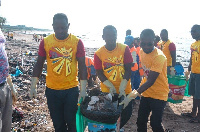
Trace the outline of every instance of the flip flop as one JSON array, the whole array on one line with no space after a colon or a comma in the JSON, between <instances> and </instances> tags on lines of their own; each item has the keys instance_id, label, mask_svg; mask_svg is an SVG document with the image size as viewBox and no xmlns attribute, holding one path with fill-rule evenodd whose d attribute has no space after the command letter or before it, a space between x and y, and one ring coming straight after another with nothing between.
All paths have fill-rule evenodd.
<instances>
[{"instance_id":1,"label":"flip flop","mask_svg":"<svg viewBox=\"0 0 200 132\"><path fill-rule=\"evenodd\" d=\"M191 113L181 113L181 116L192 118L194 118Z\"/></svg>"},{"instance_id":2,"label":"flip flop","mask_svg":"<svg viewBox=\"0 0 200 132\"><path fill-rule=\"evenodd\" d=\"M193 119L189 120L189 123L200 123L200 119L195 118L191 118Z\"/></svg>"}]
</instances>

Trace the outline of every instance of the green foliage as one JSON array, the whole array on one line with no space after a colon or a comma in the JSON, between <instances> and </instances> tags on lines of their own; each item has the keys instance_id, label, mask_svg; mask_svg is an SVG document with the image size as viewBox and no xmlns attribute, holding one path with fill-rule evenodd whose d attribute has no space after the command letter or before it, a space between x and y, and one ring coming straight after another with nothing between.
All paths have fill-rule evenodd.
<instances>
[{"instance_id":1,"label":"green foliage","mask_svg":"<svg viewBox=\"0 0 200 132\"><path fill-rule=\"evenodd\" d=\"M4 17L0 17L0 29L6 22L6 18Z\"/></svg>"}]
</instances>

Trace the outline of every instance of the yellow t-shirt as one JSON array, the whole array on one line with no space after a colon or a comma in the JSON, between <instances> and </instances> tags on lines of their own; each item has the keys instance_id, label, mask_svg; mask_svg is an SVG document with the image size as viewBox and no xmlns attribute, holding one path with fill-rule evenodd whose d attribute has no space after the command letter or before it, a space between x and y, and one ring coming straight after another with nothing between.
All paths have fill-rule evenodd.
<instances>
[{"instance_id":1,"label":"yellow t-shirt","mask_svg":"<svg viewBox=\"0 0 200 132\"><path fill-rule=\"evenodd\" d=\"M161 41L158 43L158 47L160 47L164 54L167 58L167 66L172 66L172 59L171 54L169 49L169 45L172 43L169 39L166 43L166 41Z\"/></svg>"},{"instance_id":2,"label":"yellow t-shirt","mask_svg":"<svg viewBox=\"0 0 200 132\"><path fill-rule=\"evenodd\" d=\"M140 51L141 59L141 64L144 70L144 74L145 78L143 78L148 80L148 75L150 71L152 71L160 73L154 84L152 86L142 93L142 96L167 101L168 97L169 89L167 75L167 59L161 50L155 48L151 53L147 54L142 50ZM141 81L141 85L146 82L147 81Z\"/></svg>"},{"instance_id":3,"label":"yellow t-shirt","mask_svg":"<svg viewBox=\"0 0 200 132\"><path fill-rule=\"evenodd\" d=\"M98 50L97 50L95 54L97 55L102 62L102 66L103 72L104 74L111 83L115 86L117 93L119 93L119 88L121 81L122 81L125 70L124 69L124 55L126 47L126 45L117 43L115 50L109 51L105 48L105 46L102 47ZM125 93L128 94L132 91L131 89L130 78L127 85L127 86L125 90ZM109 88L107 88L107 86L102 83L101 84L101 91L104 92L109 92Z\"/></svg>"},{"instance_id":4,"label":"yellow t-shirt","mask_svg":"<svg viewBox=\"0 0 200 132\"><path fill-rule=\"evenodd\" d=\"M77 69L78 71L77 65L77 61L76 57L77 47L79 40L78 38L70 34L65 40L58 40L55 36L55 34L52 34L45 38L44 39L44 47L46 52L47 68L46 84L48 88L54 89L57 90L62 90L72 88L78 86L78 80L77 76L78 74Z\"/></svg>"},{"instance_id":5,"label":"yellow t-shirt","mask_svg":"<svg viewBox=\"0 0 200 132\"><path fill-rule=\"evenodd\" d=\"M192 62L191 69L192 73L195 73L200 74L200 40L197 41L191 45L192 58Z\"/></svg>"}]
</instances>

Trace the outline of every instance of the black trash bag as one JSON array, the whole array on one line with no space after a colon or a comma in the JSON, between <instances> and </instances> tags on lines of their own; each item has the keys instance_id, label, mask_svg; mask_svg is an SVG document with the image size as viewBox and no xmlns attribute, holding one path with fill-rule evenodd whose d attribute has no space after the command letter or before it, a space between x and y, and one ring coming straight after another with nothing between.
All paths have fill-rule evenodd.
<instances>
[{"instance_id":1,"label":"black trash bag","mask_svg":"<svg viewBox=\"0 0 200 132\"><path fill-rule=\"evenodd\" d=\"M123 109L123 105L118 105L116 110L99 111L87 110L88 105L91 100L91 97L86 97L84 101L82 102L81 102L80 106L80 110L82 114L82 115L91 120L99 122L108 124L112 124L116 123ZM125 97L120 97L122 98L118 99L118 94L115 94L113 98L112 97L112 102L116 101L121 102L124 98ZM105 93L101 93L101 95L105 95Z\"/></svg>"}]
</instances>

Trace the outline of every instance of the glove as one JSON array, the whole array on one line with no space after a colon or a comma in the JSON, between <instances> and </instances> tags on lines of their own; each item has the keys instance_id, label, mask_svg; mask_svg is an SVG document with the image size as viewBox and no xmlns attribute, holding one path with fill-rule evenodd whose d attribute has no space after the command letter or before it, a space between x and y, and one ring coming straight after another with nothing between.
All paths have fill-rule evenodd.
<instances>
[{"instance_id":1,"label":"glove","mask_svg":"<svg viewBox=\"0 0 200 132\"><path fill-rule=\"evenodd\" d=\"M114 93L116 93L116 90L113 84L108 80L104 81L103 84L107 86L109 89L111 95L114 96Z\"/></svg>"},{"instance_id":2,"label":"glove","mask_svg":"<svg viewBox=\"0 0 200 132\"><path fill-rule=\"evenodd\" d=\"M175 71L174 67L171 67L170 70L170 74L171 76L175 76Z\"/></svg>"},{"instance_id":3,"label":"glove","mask_svg":"<svg viewBox=\"0 0 200 132\"><path fill-rule=\"evenodd\" d=\"M190 75L190 71L186 71L185 73L186 81L188 81L189 77L188 76Z\"/></svg>"},{"instance_id":4,"label":"glove","mask_svg":"<svg viewBox=\"0 0 200 132\"><path fill-rule=\"evenodd\" d=\"M88 96L86 92L86 90L87 80L80 80L80 95L83 99L84 100L86 96Z\"/></svg>"},{"instance_id":5,"label":"glove","mask_svg":"<svg viewBox=\"0 0 200 132\"><path fill-rule=\"evenodd\" d=\"M126 79L123 79L120 84L119 90L119 94L118 98L120 98L123 94L125 98L126 96L125 90L128 82Z\"/></svg>"},{"instance_id":6,"label":"glove","mask_svg":"<svg viewBox=\"0 0 200 132\"><path fill-rule=\"evenodd\" d=\"M14 86L12 82L11 76L9 74L7 78L7 83L8 83L11 89L12 96L13 102L14 104L17 100L18 92L17 91L14 87Z\"/></svg>"},{"instance_id":7,"label":"glove","mask_svg":"<svg viewBox=\"0 0 200 132\"><path fill-rule=\"evenodd\" d=\"M124 103L124 110L126 107L133 98L134 100L137 96L141 95L135 90L134 90L130 93L129 94L126 98L125 96L125 99L120 103L119 104L119 105L123 105Z\"/></svg>"},{"instance_id":8,"label":"glove","mask_svg":"<svg viewBox=\"0 0 200 132\"><path fill-rule=\"evenodd\" d=\"M39 80L38 77L32 77L31 80L30 95L31 100L34 96L36 99L37 94L36 96L36 90L37 84Z\"/></svg>"}]
</instances>

